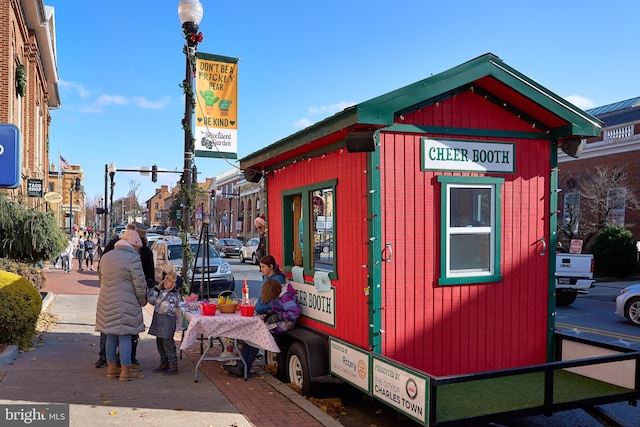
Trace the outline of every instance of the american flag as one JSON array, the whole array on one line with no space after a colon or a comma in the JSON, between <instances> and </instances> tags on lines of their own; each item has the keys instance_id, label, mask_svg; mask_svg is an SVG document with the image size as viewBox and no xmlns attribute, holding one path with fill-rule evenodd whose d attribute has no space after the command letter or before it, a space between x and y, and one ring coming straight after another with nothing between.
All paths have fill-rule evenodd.
<instances>
[{"instance_id":1,"label":"american flag","mask_svg":"<svg viewBox=\"0 0 640 427\"><path fill-rule=\"evenodd\" d=\"M70 166L66 159L64 159L60 154L59 157L59 165L60 169L66 169L70 168Z\"/></svg>"}]
</instances>

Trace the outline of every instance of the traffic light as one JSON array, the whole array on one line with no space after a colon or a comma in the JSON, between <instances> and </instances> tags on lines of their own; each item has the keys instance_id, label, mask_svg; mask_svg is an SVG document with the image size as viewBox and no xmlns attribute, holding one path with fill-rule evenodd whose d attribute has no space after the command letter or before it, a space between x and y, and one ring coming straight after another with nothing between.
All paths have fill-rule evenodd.
<instances>
[{"instance_id":1,"label":"traffic light","mask_svg":"<svg viewBox=\"0 0 640 427\"><path fill-rule=\"evenodd\" d=\"M196 165L194 164L192 167L192 184L197 185L198 181L197 173L198 175L198 173Z\"/></svg>"},{"instance_id":2,"label":"traffic light","mask_svg":"<svg viewBox=\"0 0 640 427\"><path fill-rule=\"evenodd\" d=\"M81 178L76 178L75 181L75 191L79 191L81 190L80 179Z\"/></svg>"},{"instance_id":3,"label":"traffic light","mask_svg":"<svg viewBox=\"0 0 640 427\"><path fill-rule=\"evenodd\" d=\"M157 166L154 164L152 167L152 173L151 178L153 183L157 182Z\"/></svg>"}]
</instances>

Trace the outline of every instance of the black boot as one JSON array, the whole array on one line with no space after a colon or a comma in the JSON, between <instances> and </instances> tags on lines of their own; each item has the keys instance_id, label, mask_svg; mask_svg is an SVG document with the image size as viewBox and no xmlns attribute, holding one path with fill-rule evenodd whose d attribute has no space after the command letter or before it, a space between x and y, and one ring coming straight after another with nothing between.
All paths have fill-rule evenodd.
<instances>
[{"instance_id":1,"label":"black boot","mask_svg":"<svg viewBox=\"0 0 640 427\"><path fill-rule=\"evenodd\" d=\"M152 371L155 373L162 373L166 372L169 368L169 366L168 361L161 361L161 363L158 367L153 369Z\"/></svg>"},{"instance_id":2,"label":"black boot","mask_svg":"<svg viewBox=\"0 0 640 427\"><path fill-rule=\"evenodd\" d=\"M223 369L233 376L241 377L244 378L244 365L241 363L239 363L235 365L223 365Z\"/></svg>"},{"instance_id":3,"label":"black boot","mask_svg":"<svg viewBox=\"0 0 640 427\"><path fill-rule=\"evenodd\" d=\"M101 356L95 364L95 367L98 368L102 368L106 366L107 366L107 360L102 357Z\"/></svg>"}]
</instances>

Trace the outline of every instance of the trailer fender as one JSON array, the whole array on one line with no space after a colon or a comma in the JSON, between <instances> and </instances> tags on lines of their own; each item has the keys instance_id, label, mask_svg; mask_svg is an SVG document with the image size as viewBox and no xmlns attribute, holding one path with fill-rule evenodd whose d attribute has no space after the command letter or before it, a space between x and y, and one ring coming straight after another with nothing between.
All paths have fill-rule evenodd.
<instances>
[{"instance_id":1,"label":"trailer fender","mask_svg":"<svg viewBox=\"0 0 640 427\"><path fill-rule=\"evenodd\" d=\"M279 337L278 344L283 343L287 348L281 348L281 355L286 355L289 347L295 342L299 342L304 346L308 361L310 375L312 379L325 376L329 374L328 351L328 342L324 337L307 329L299 327L295 327Z\"/></svg>"}]
</instances>

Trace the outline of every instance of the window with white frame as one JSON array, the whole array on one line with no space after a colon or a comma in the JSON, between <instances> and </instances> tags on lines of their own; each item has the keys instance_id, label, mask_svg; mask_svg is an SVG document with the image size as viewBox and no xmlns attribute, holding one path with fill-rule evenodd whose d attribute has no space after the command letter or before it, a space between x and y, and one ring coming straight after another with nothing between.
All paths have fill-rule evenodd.
<instances>
[{"instance_id":1,"label":"window with white frame","mask_svg":"<svg viewBox=\"0 0 640 427\"><path fill-rule=\"evenodd\" d=\"M441 184L442 245L441 250L442 255L440 284L484 283L501 280L499 265L500 207L501 186L504 180L500 178L480 177L438 176L438 180Z\"/></svg>"}]
</instances>

